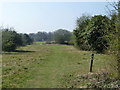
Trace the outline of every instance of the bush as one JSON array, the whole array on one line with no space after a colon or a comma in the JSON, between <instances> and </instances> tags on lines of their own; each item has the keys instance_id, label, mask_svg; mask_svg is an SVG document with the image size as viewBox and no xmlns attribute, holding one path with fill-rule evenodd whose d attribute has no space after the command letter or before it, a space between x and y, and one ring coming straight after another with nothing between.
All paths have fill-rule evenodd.
<instances>
[{"instance_id":1,"label":"bush","mask_svg":"<svg viewBox=\"0 0 120 90\"><path fill-rule=\"evenodd\" d=\"M2 50L5 51L14 51L17 47L18 45L19 47L22 42L19 34L18 34L14 31L6 29L5 28L2 32Z\"/></svg>"},{"instance_id":2,"label":"bush","mask_svg":"<svg viewBox=\"0 0 120 90\"><path fill-rule=\"evenodd\" d=\"M27 45L32 44L33 41L32 40L27 34L19 34L13 30L11 29L2 29L2 51L15 51L17 47L22 46L23 46Z\"/></svg>"}]
</instances>

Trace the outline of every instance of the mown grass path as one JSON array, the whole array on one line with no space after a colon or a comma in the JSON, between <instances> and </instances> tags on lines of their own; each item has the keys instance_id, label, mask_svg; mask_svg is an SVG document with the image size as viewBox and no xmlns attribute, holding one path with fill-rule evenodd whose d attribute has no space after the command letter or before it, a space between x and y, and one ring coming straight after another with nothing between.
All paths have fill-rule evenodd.
<instances>
[{"instance_id":1,"label":"mown grass path","mask_svg":"<svg viewBox=\"0 0 120 90\"><path fill-rule=\"evenodd\" d=\"M74 76L87 73L89 72L89 66L91 54L91 52L85 51L80 51L73 47L74 46L60 45L41 45L40 43L36 43L38 44L27 46L28 47L19 48L19 49L32 51L34 52L18 52L6 54L4 55L3 53L3 75L4 87L14 87L39 88L56 88L69 86L65 84L69 79L69 77L73 77L70 79L74 78ZM94 62L93 71L96 72L106 67L103 67L107 64L107 60L111 57L109 57L106 55L96 54L95 57ZM9 76L5 76L6 72L9 74L15 71L16 71L16 73ZM11 68L13 67L11 63L10 65L10 61L14 62L15 63L14 67L16 68ZM23 70L23 65L28 67L27 68L27 69ZM22 63L21 66L18 67L18 63L19 64ZM8 84L9 84L8 82L13 83L9 86ZM19 62L18 58L23 62ZM15 60L14 61L12 60L13 56ZM5 66L7 62L8 66L5 67ZM13 70L8 70L10 68ZM6 78L9 77L9 80ZM20 78L21 79L23 80L20 81ZM14 80L18 80L19 81L16 81ZM21 73L21 74L18 73L22 72ZM13 84L18 84L16 85ZM9 66L11 67L8 67ZM22 71L19 71L20 70Z\"/></svg>"}]
</instances>

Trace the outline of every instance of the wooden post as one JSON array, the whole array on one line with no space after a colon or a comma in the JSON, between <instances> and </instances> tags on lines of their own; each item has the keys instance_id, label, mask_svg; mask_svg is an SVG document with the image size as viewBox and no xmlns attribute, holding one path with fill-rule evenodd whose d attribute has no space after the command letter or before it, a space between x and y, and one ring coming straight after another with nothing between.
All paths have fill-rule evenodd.
<instances>
[{"instance_id":1,"label":"wooden post","mask_svg":"<svg viewBox=\"0 0 120 90\"><path fill-rule=\"evenodd\" d=\"M94 55L93 53L91 56L91 61L90 68L90 72L92 72L92 68Z\"/></svg>"}]
</instances>

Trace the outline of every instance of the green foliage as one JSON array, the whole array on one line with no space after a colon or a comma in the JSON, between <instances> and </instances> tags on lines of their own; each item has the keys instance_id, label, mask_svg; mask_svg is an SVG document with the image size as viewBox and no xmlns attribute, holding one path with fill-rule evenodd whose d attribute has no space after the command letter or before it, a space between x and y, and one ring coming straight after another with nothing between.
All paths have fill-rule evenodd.
<instances>
[{"instance_id":1,"label":"green foliage","mask_svg":"<svg viewBox=\"0 0 120 90\"><path fill-rule=\"evenodd\" d=\"M31 33L29 35L31 39L32 37L33 41L46 41L49 45L49 42L54 41L56 41L58 43L64 44L63 43L65 44L74 45L74 40L73 33L63 29L60 29L54 32L47 32L49 33L45 32Z\"/></svg>"},{"instance_id":2,"label":"green foliage","mask_svg":"<svg viewBox=\"0 0 120 90\"><path fill-rule=\"evenodd\" d=\"M90 21L90 16L87 16L83 15L83 16L77 19L77 26L75 30L74 29L75 41L75 46L76 46L82 50L89 50L89 46L87 44L86 39L86 35L85 31L86 33L86 29Z\"/></svg>"},{"instance_id":3,"label":"green foliage","mask_svg":"<svg viewBox=\"0 0 120 90\"><path fill-rule=\"evenodd\" d=\"M32 43L32 41L30 37L26 34L19 34L15 31L11 29L2 29L2 51L15 51L15 49L19 46L27 45Z\"/></svg>"},{"instance_id":4,"label":"green foliage","mask_svg":"<svg viewBox=\"0 0 120 90\"><path fill-rule=\"evenodd\" d=\"M86 31L87 35L87 38L86 39L91 49L96 51L99 52L104 52L104 50L108 49L106 48L107 46L107 42L106 37L103 36L107 35L108 31L107 33L109 26L109 18L105 17L107 16L98 15L93 17L92 17L88 27Z\"/></svg>"},{"instance_id":5,"label":"green foliage","mask_svg":"<svg viewBox=\"0 0 120 90\"><path fill-rule=\"evenodd\" d=\"M81 49L84 50L93 50L99 52L105 52L103 51L107 48L105 47L108 47L106 38L104 36L108 34L109 24L110 21L108 17L100 15L96 15L98 16L93 16L91 19L87 16L83 16L79 18L78 17L77 23L77 27L74 31L75 38L76 40L75 45Z\"/></svg>"},{"instance_id":6,"label":"green foliage","mask_svg":"<svg viewBox=\"0 0 120 90\"><path fill-rule=\"evenodd\" d=\"M69 41L71 40L72 33L68 31L63 29L58 29L60 30L56 30L54 33L54 38L57 43L64 44Z\"/></svg>"},{"instance_id":7,"label":"green foliage","mask_svg":"<svg viewBox=\"0 0 120 90\"><path fill-rule=\"evenodd\" d=\"M33 42L33 40L28 36L30 35L25 34L21 34L22 44L23 46L32 44Z\"/></svg>"},{"instance_id":8,"label":"green foliage","mask_svg":"<svg viewBox=\"0 0 120 90\"><path fill-rule=\"evenodd\" d=\"M14 51L17 47L18 45L19 47L22 42L19 34L18 35L15 31L11 30L5 29L2 31L2 50L5 51Z\"/></svg>"},{"instance_id":9,"label":"green foliage","mask_svg":"<svg viewBox=\"0 0 120 90\"><path fill-rule=\"evenodd\" d=\"M35 41L53 41L54 39L54 37L52 36L54 36L52 32L47 32L49 33L45 32L39 32L37 33L30 33L29 36Z\"/></svg>"},{"instance_id":10,"label":"green foliage","mask_svg":"<svg viewBox=\"0 0 120 90\"><path fill-rule=\"evenodd\" d=\"M111 16L110 33L109 31L108 37L109 47L110 45L108 52L109 50L109 54L112 54L114 58L111 62L110 66L113 68L110 70L113 70L113 74L116 74L117 71L117 75L116 76L120 79L119 75L120 77L120 1L119 1L115 3L117 4L112 6L115 8L115 12L117 13L113 13Z\"/></svg>"}]
</instances>

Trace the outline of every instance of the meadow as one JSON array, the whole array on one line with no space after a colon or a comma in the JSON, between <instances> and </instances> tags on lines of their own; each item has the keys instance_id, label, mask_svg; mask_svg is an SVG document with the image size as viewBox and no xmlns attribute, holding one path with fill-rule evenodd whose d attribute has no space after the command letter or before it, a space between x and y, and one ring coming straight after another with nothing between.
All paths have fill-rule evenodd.
<instances>
[{"instance_id":1,"label":"meadow","mask_svg":"<svg viewBox=\"0 0 120 90\"><path fill-rule=\"evenodd\" d=\"M68 87L67 88L71 87L71 81L75 79L76 76L82 75L90 73L89 70L91 57L92 51L82 51L77 49L73 46L56 44L45 44L45 42L36 42L32 45L28 45L24 47L20 47L14 52L2 52L2 87L5 88L64 88ZM93 73L96 73L100 71L106 71L111 57L110 55L102 54L95 54L94 58L93 67ZM74 86L78 88L85 85L85 83L79 83L79 82Z\"/></svg>"}]
</instances>

